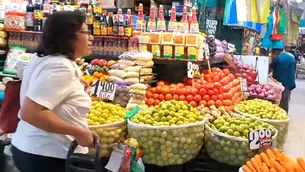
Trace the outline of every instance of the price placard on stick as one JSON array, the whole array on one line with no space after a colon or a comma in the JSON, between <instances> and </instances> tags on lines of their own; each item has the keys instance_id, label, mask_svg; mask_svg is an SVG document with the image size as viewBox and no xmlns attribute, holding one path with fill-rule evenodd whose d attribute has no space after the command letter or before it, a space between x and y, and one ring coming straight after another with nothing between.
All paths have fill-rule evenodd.
<instances>
[{"instance_id":1,"label":"price placard on stick","mask_svg":"<svg viewBox=\"0 0 305 172\"><path fill-rule=\"evenodd\" d=\"M91 88L91 95L104 100L113 100L115 95L117 85L113 83L102 81L97 80L99 81L94 82Z\"/></svg>"},{"instance_id":2,"label":"price placard on stick","mask_svg":"<svg viewBox=\"0 0 305 172\"><path fill-rule=\"evenodd\" d=\"M200 76L200 72L199 65L197 64L192 62L188 62L187 65L187 74L188 78L199 78Z\"/></svg>"},{"instance_id":3,"label":"price placard on stick","mask_svg":"<svg viewBox=\"0 0 305 172\"><path fill-rule=\"evenodd\" d=\"M270 129L262 129L258 130L253 130L250 132L249 133L249 144L250 150L267 149L272 147L272 130Z\"/></svg>"}]
</instances>

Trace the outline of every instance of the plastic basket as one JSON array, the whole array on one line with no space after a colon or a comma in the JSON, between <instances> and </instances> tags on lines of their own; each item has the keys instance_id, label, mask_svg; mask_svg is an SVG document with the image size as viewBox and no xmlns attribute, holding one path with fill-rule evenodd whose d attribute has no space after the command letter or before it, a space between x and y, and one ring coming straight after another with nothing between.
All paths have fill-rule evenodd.
<instances>
[{"instance_id":1,"label":"plastic basket","mask_svg":"<svg viewBox=\"0 0 305 172\"><path fill-rule=\"evenodd\" d=\"M142 124L137 124L131 121L128 121L128 137L136 139L139 143L141 148L144 152L143 160L145 164L150 164L160 166L177 165L182 164L196 157L199 153L203 145L204 131L204 127L205 121L177 126L150 126Z\"/></svg>"},{"instance_id":2,"label":"plastic basket","mask_svg":"<svg viewBox=\"0 0 305 172\"><path fill-rule=\"evenodd\" d=\"M208 155L213 159L217 161L228 165L235 166L239 166L239 167L244 164L256 154L259 153L259 150L250 150L249 146L249 142L248 139L231 136L228 135L217 131L212 129L206 124L205 129L205 148ZM272 139L272 146L274 147L276 144L277 132L276 132Z\"/></svg>"},{"instance_id":3,"label":"plastic basket","mask_svg":"<svg viewBox=\"0 0 305 172\"><path fill-rule=\"evenodd\" d=\"M288 116L288 119L284 120L276 120L266 119L262 119L250 114L241 112L237 108L237 106L235 106L233 110L240 114L248 117L254 118L267 123L274 126L278 131L278 134L276 147L281 150L283 149L283 146L286 140L288 132L290 118Z\"/></svg>"},{"instance_id":4,"label":"plastic basket","mask_svg":"<svg viewBox=\"0 0 305 172\"><path fill-rule=\"evenodd\" d=\"M112 150L112 148L113 144L119 140L123 141L126 140L127 132L127 122L125 121L119 121L121 122L116 122L111 124L107 124L95 126L89 126L89 129L94 132L99 136L100 150L100 157L110 157ZM95 153L95 149L91 149L90 147L89 152L89 154L93 154Z\"/></svg>"}]
</instances>

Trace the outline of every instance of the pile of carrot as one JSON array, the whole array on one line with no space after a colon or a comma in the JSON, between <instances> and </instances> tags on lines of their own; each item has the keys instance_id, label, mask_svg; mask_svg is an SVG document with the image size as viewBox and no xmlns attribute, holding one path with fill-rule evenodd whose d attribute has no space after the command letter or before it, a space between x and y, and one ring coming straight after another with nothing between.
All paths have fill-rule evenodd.
<instances>
[{"instance_id":1,"label":"pile of carrot","mask_svg":"<svg viewBox=\"0 0 305 172\"><path fill-rule=\"evenodd\" d=\"M274 150L269 149L265 152L256 155L244 165L242 167L243 172L305 172L305 162L303 158L299 157L298 156L297 161L294 161L285 154L281 152L277 149L272 149Z\"/></svg>"}]
</instances>

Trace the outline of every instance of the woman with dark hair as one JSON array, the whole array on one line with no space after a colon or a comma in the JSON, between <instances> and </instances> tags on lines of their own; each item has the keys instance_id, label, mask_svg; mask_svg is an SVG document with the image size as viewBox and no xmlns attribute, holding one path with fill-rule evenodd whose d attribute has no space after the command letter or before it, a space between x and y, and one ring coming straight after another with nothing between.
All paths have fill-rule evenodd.
<instances>
[{"instance_id":1,"label":"woman with dark hair","mask_svg":"<svg viewBox=\"0 0 305 172\"><path fill-rule=\"evenodd\" d=\"M65 161L69 146L75 138L80 145L76 151L80 153L88 153L88 147L93 146L93 140L98 137L88 129L86 112L88 112L92 103L90 97L86 94L84 82L80 80L81 72L74 61L79 57L88 56L91 52L90 47L92 38L85 22L85 17L83 13L77 11L73 12L57 12L50 16L46 20L42 36L42 40L36 54L26 67L23 73L22 84L20 92L20 100L21 108L18 115L20 119L17 129L12 138L12 149L13 159L16 166L21 172L65 172Z\"/></svg>"}]
</instances>

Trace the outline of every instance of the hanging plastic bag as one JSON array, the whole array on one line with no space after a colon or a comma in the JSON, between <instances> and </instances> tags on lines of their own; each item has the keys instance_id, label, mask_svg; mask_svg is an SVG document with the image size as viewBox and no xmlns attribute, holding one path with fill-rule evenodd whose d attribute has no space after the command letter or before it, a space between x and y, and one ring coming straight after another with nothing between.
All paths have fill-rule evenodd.
<instances>
[{"instance_id":1,"label":"hanging plastic bag","mask_svg":"<svg viewBox=\"0 0 305 172\"><path fill-rule=\"evenodd\" d=\"M132 149L131 164L130 172L144 172L145 170L145 168L143 164L139 163L143 161L140 161L140 157L138 161L136 160L137 154L136 148L134 146Z\"/></svg>"}]
</instances>

